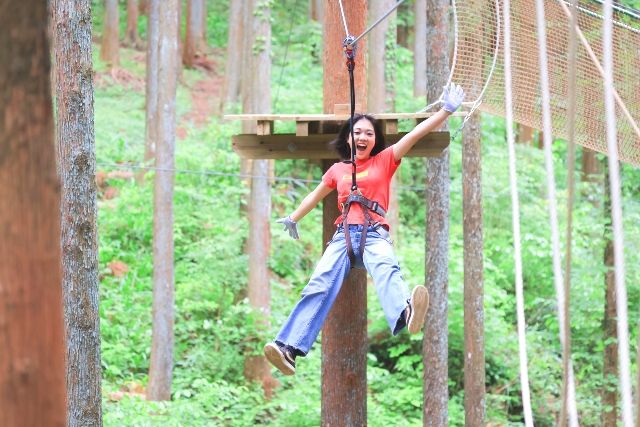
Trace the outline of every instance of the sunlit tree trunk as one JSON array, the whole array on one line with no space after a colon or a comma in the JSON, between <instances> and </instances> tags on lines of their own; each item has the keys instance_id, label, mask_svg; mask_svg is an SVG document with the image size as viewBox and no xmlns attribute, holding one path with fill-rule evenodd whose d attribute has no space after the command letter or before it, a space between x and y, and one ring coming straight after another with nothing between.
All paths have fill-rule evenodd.
<instances>
[{"instance_id":1,"label":"sunlit tree trunk","mask_svg":"<svg viewBox=\"0 0 640 427\"><path fill-rule=\"evenodd\" d=\"M224 103L227 105L238 101L240 94L240 86L243 54L244 26L244 17L243 8L241 2L230 0L229 5L229 25L227 45L227 54L225 66L224 95Z\"/></svg>"},{"instance_id":2,"label":"sunlit tree trunk","mask_svg":"<svg viewBox=\"0 0 640 427\"><path fill-rule=\"evenodd\" d=\"M309 19L319 22L323 22L323 0L309 0Z\"/></svg>"},{"instance_id":3,"label":"sunlit tree trunk","mask_svg":"<svg viewBox=\"0 0 640 427\"><path fill-rule=\"evenodd\" d=\"M267 325L270 312L271 299L268 264L268 258L270 250L270 238L271 192L269 180L269 160L255 159L252 163L252 173L249 212L250 221L248 246L249 266L248 296L251 307L259 314L262 324ZM246 26L250 51L246 86L242 87L246 92L245 113L270 113L271 107L270 79L271 75L271 30L269 5L259 1L252 1L252 8L247 16L250 24ZM273 385L270 366L263 355L249 356L245 359L245 375L247 379L262 382L266 397L271 397Z\"/></svg>"},{"instance_id":4,"label":"sunlit tree trunk","mask_svg":"<svg viewBox=\"0 0 640 427\"><path fill-rule=\"evenodd\" d=\"M63 312L60 234L60 181L56 171L53 112L50 82L50 55L48 35L47 2L35 0L0 3L0 89L0 218L0 241L0 426L46 426L61 427L66 424L65 347Z\"/></svg>"},{"instance_id":5,"label":"sunlit tree trunk","mask_svg":"<svg viewBox=\"0 0 640 427\"><path fill-rule=\"evenodd\" d=\"M426 204L427 208L426 225L426 239L425 282L430 294L430 307L426 317L425 331L423 340L424 394L423 425L428 426L446 426L448 422L448 253L449 227L449 149L447 148L440 156L428 158L426 162ZM429 73L427 81L427 100L433 100L439 97L446 82L449 71L448 39L449 29L448 9L450 3L446 0L427 0L427 69Z\"/></svg>"},{"instance_id":6,"label":"sunlit tree trunk","mask_svg":"<svg viewBox=\"0 0 640 427\"><path fill-rule=\"evenodd\" d=\"M137 47L139 43L138 28L138 23L139 11L138 0L127 0L127 25L125 35L125 43L133 47Z\"/></svg>"},{"instance_id":7,"label":"sunlit tree trunk","mask_svg":"<svg viewBox=\"0 0 640 427\"><path fill-rule=\"evenodd\" d=\"M94 129L91 27L91 5L89 0L54 0L55 33L54 46L55 56L57 115L57 139L59 143L59 160L62 185L61 218L62 276L67 347L67 426L102 426L100 336L98 302L99 298L97 222L97 193L95 181L95 146Z\"/></svg>"},{"instance_id":8,"label":"sunlit tree trunk","mask_svg":"<svg viewBox=\"0 0 640 427\"><path fill-rule=\"evenodd\" d=\"M136 176L139 183L143 182L146 171L145 167L151 166L155 158L156 144L158 139L157 130L158 104L158 66L159 26L160 0L149 0L148 5L149 9L148 13L147 38L146 73L145 99L146 103L145 114L145 146L143 162L143 166L138 172Z\"/></svg>"},{"instance_id":9,"label":"sunlit tree trunk","mask_svg":"<svg viewBox=\"0 0 640 427\"><path fill-rule=\"evenodd\" d=\"M604 352L603 368L604 386L602 390L602 427L617 427L617 421L618 361L617 328L617 316L615 282L614 257L613 242L612 237L610 186L608 170L608 163L604 161L604 196L605 200L604 207L605 222L604 237L605 247L604 251L605 279L605 295L604 318L603 324L605 345Z\"/></svg>"},{"instance_id":10,"label":"sunlit tree trunk","mask_svg":"<svg viewBox=\"0 0 640 427\"><path fill-rule=\"evenodd\" d=\"M427 80L427 72L426 68L427 58L426 38L427 34L427 24L426 20L427 14L427 0L415 0L414 7L414 26L415 30L414 47L414 79L413 92L415 97L422 97L426 96Z\"/></svg>"},{"instance_id":11,"label":"sunlit tree trunk","mask_svg":"<svg viewBox=\"0 0 640 427\"><path fill-rule=\"evenodd\" d=\"M483 291L483 236L481 170L481 142L480 117L477 113L468 120L463 132L462 154L463 198L464 270L464 390L465 424L471 426L485 426L486 403L485 398L484 318Z\"/></svg>"},{"instance_id":12,"label":"sunlit tree trunk","mask_svg":"<svg viewBox=\"0 0 640 427\"><path fill-rule=\"evenodd\" d=\"M179 0L163 0L159 15L158 77L158 99L156 168L154 187L153 287L153 328L147 397L151 400L170 400L171 390L173 367L174 286L173 198L176 115L176 95L178 59L177 51L178 33L178 14Z\"/></svg>"},{"instance_id":13,"label":"sunlit tree trunk","mask_svg":"<svg viewBox=\"0 0 640 427\"><path fill-rule=\"evenodd\" d=\"M105 9L100 59L108 64L109 67L115 67L119 65L119 19L118 0L105 0Z\"/></svg>"}]
</instances>

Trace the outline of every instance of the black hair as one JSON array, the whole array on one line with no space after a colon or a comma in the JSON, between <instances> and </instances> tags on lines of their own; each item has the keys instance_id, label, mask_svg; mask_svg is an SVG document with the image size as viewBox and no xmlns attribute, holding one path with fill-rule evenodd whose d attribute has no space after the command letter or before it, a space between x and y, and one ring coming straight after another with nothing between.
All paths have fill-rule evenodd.
<instances>
[{"instance_id":1,"label":"black hair","mask_svg":"<svg viewBox=\"0 0 640 427\"><path fill-rule=\"evenodd\" d=\"M351 118L342 125L339 131L336 139L330 142L330 146L337 152L342 160L350 160L351 156L351 149L349 145L349 139L351 127ZM375 145L371 152L371 156L374 156L384 150L386 146L384 136L380 122L373 117L367 114L362 114L356 113L353 118L353 126L362 119L367 119L373 126L375 138Z\"/></svg>"}]
</instances>

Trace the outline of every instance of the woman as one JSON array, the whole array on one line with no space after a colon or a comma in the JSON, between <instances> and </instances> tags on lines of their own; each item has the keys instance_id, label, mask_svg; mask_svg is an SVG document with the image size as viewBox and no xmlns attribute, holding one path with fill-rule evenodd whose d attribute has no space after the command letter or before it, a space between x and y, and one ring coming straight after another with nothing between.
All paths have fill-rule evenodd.
<instances>
[{"instance_id":1,"label":"woman","mask_svg":"<svg viewBox=\"0 0 640 427\"><path fill-rule=\"evenodd\" d=\"M402 159L421 138L441 125L462 104L464 93L461 87L452 84L444 90L442 109L418 125L395 144L385 149L384 137L376 120L369 115L355 115L353 119L353 133L356 148L355 157L357 184L362 196L373 202L364 208L360 202L348 203L349 207L336 220L337 229L296 305L274 341L265 345L264 352L267 359L285 375L295 375L295 360L297 356L306 356L316 338L353 263L362 263L373 279L387 321L394 336L406 325L409 333L418 333L423 326L429 302L427 289L421 285L416 286L410 294L401 274L388 232L389 225L383 216L388 206L390 181ZM277 221L283 224L292 238L298 239L297 223L334 189L338 190L338 204L342 205L352 193L352 163L336 162L324 175L321 182L290 215ZM346 121L333 144L343 160L351 158L351 144L350 121Z\"/></svg>"}]
</instances>

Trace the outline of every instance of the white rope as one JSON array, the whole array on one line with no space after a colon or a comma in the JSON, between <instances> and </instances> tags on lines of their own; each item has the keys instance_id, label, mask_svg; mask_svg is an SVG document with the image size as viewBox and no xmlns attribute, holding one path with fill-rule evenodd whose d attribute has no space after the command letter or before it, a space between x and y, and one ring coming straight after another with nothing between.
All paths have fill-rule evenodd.
<instances>
[{"instance_id":1,"label":"white rope","mask_svg":"<svg viewBox=\"0 0 640 427\"><path fill-rule=\"evenodd\" d=\"M523 410L526 427L533 427L533 419L530 398L528 371L528 364L526 348L526 327L524 309L524 299L522 269L519 199L517 187L516 163L513 122L511 55L510 0L504 0L504 40L505 98L506 120L509 157L509 168L512 209L512 223L514 243L515 280L517 312L517 325L519 349L520 376Z\"/></svg>"},{"instance_id":2,"label":"white rope","mask_svg":"<svg viewBox=\"0 0 640 427\"><path fill-rule=\"evenodd\" d=\"M627 311L627 296L624 281L624 254L621 197L617 140L613 76L612 37L612 0L605 0L603 10L604 19L603 28L604 95L608 152L609 175L611 196L611 212L613 231L615 282L616 296L618 349L619 368L622 417L624 427L632 427L633 421L631 394L629 355L629 345Z\"/></svg>"},{"instance_id":3,"label":"white rope","mask_svg":"<svg viewBox=\"0 0 640 427\"><path fill-rule=\"evenodd\" d=\"M557 300L560 336L561 343L564 348L565 324L565 314L564 310L565 302L560 256L558 223L555 188L552 146L552 132L548 64L546 44L546 36L544 6L544 0L536 0L536 14L538 38L538 51L540 63L540 78L542 99L544 142L544 151L546 171L552 246L552 253L554 280ZM575 387L573 375L572 364L569 362L567 403L569 415L569 425L573 427L578 425L577 409L575 399Z\"/></svg>"},{"instance_id":4,"label":"white rope","mask_svg":"<svg viewBox=\"0 0 640 427\"><path fill-rule=\"evenodd\" d=\"M348 30L346 19L342 2L342 0L339 0L339 5L341 13L343 24L345 29L346 37L349 37L350 34Z\"/></svg>"},{"instance_id":5,"label":"white rope","mask_svg":"<svg viewBox=\"0 0 640 427\"><path fill-rule=\"evenodd\" d=\"M575 129L576 107L576 64L577 38L575 29L577 25L577 0L572 0L571 7L571 16L569 25L568 72L568 85L567 89L568 101L567 113L568 157L568 169L567 220L565 238L565 257L564 288L565 298L563 310L565 314L564 319L564 329L565 333L562 351L563 367L562 402L560 417L560 426L564 427L566 425L568 410L568 399L570 363L571 359L570 299L572 244L572 232L573 208L575 184Z\"/></svg>"}]
</instances>

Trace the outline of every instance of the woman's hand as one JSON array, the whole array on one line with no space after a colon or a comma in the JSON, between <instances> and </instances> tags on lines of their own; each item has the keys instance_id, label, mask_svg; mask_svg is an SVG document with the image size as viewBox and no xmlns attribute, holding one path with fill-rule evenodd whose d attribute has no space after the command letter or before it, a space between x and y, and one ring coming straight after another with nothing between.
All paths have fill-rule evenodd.
<instances>
[{"instance_id":1,"label":"woman's hand","mask_svg":"<svg viewBox=\"0 0 640 427\"><path fill-rule=\"evenodd\" d=\"M298 231L297 228L297 224L296 222L292 220L290 216L288 216L277 220L276 222L284 225L284 231L288 231L290 236L294 239L299 239Z\"/></svg>"},{"instance_id":2,"label":"woman's hand","mask_svg":"<svg viewBox=\"0 0 640 427\"><path fill-rule=\"evenodd\" d=\"M444 86L443 99L443 109L450 113L454 113L458 109L462 103L464 99L464 92L461 86L456 84L452 82L449 86Z\"/></svg>"}]
</instances>

